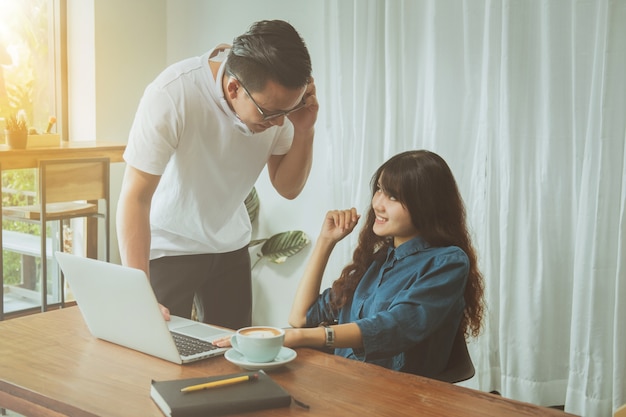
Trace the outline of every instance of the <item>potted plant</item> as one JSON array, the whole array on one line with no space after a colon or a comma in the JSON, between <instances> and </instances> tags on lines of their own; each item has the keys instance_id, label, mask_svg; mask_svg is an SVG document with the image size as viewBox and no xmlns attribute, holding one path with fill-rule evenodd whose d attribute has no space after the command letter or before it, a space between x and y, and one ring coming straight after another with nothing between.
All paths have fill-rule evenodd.
<instances>
[{"instance_id":1,"label":"potted plant","mask_svg":"<svg viewBox=\"0 0 626 417\"><path fill-rule=\"evenodd\" d=\"M289 231L276 234L268 238L257 239L253 240L248 244L250 248L263 244L260 251L256 253L257 259L252 265L252 269L256 266L258 262L264 258L268 259L272 262L278 264L285 262L287 258L297 253L310 243L309 237L302 231ZM260 199L254 186L246 199L245 204L251 223L253 223L258 217L260 206Z\"/></svg>"},{"instance_id":2,"label":"potted plant","mask_svg":"<svg viewBox=\"0 0 626 417\"><path fill-rule=\"evenodd\" d=\"M27 121L24 113L20 111L18 114L12 114L6 119L5 136L7 145L12 149L25 149L27 145L28 132Z\"/></svg>"}]
</instances>

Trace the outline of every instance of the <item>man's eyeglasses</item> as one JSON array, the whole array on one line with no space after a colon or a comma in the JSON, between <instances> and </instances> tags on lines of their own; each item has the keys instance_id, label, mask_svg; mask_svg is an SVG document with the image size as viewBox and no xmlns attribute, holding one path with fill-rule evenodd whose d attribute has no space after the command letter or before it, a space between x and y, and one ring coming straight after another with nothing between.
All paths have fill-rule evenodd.
<instances>
[{"instance_id":1,"label":"man's eyeglasses","mask_svg":"<svg viewBox=\"0 0 626 417\"><path fill-rule=\"evenodd\" d=\"M286 111L282 111L271 113L263 110L254 99L248 89L244 85L238 77L231 73L229 74L237 79L239 83L245 92L251 100L255 106L262 117L262 121L272 120L279 117L286 116L301 109L305 107L306 103L304 97L298 105L291 109Z\"/></svg>"}]
</instances>

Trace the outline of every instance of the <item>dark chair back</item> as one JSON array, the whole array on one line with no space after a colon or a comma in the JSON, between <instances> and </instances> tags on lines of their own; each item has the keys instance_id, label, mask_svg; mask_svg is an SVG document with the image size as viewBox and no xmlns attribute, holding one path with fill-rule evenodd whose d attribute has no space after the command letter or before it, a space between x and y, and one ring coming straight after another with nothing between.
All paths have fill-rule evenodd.
<instances>
[{"instance_id":1,"label":"dark chair back","mask_svg":"<svg viewBox=\"0 0 626 417\"><path fill-rule=\"evenodd\" d=\"M457 332L446 368L438 375L432 378L442 381L452 383L456 383L467 380L473 377L475 373L475 369L468 351L464 335L464 334L461 330Z\"/></svg>"}]
</instances>

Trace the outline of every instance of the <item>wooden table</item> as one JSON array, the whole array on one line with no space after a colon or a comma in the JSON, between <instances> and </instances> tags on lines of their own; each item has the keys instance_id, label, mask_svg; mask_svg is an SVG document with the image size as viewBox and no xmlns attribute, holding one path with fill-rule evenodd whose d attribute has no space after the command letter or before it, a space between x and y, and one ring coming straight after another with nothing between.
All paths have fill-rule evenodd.
<instances>
[{"instance_id":1,"label":"wooden table","mask_svg":"<svg viewBox=\"0 0 626 417\"><path fill-rule=\"evenodd\" d=\"M8 170L32 168L37 168L40 160L45 159L67 159L97 157L108 157L111 163L118 162L123 162L123 155L126 145L122 143L94 141L86 142L70 142L62 141L58 146L50 147L37 147L22 149L11 149L5 144L0 144L0 175L3 170ZM88 219L86 223L86 255L90 257L97 257L97 219ZM0 321L4 315L4 310L2 296L2 291L0 291ZM2 237L0 232L0 249L2 246ZM0 250L0 266L3 261ZM2 218L0 212L0 224Z\"/></svg>"},{"instance_id":2,"label":"wooden table","mask_svg":"<svg viewBox=\"0 0 626 417\"><path fill-rule=\"evenodd\" d=\"M150 397L150 383L152 379L163 380L235 373L242 370L222 357L213 358L187 365L177 365L91 337L77 306L0 322L0 406L30 416L163 416ZM495 395L425 378L393 371L309 349L300 348L294 361L268 374L298 400L310 406L308 411L296 405L244 415L265 416L412 416L478 416L566 416L560 411L506 399Z\"/></svg>"},{"instance_id":3,"label":"wooden table","mask_svg":"<svg viewBox=\"0 0 626 417\"><path fill-rule=\"evenodd\" d=\"M108 157L111 162L123 162L122 156L126 146L124 143L106 142L95 141L97 142L61 142L60 146L52 147L42 147L22 149L11 149L5 144L0 145L0 169L5 170L31 168L37 168L39 160L44 159L66 159L96 157Z\"/></svg>"}]
</instances>

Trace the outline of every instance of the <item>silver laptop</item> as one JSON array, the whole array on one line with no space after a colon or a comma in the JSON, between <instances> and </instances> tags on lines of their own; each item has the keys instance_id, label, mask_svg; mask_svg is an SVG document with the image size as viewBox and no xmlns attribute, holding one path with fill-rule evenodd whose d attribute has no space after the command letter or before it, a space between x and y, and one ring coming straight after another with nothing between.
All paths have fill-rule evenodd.
<instances>
[{"instance_id":1,"label":"silver laptop","mask_svg":"<svg viewBox=\"0 0 626 417\"><path fill-rule=\"evenodd\" d=\"M160 310L156 298L145 273L141 270L56 251L55 255L91 333L98 338L176 363L181 364L221 355L228 349L214 346L210 342L216 339L232 334L231 330L209 325L173 315L170 321L165 321ZM183 346L190 351L184 352Z\"/></svg>"}]
</instances>

